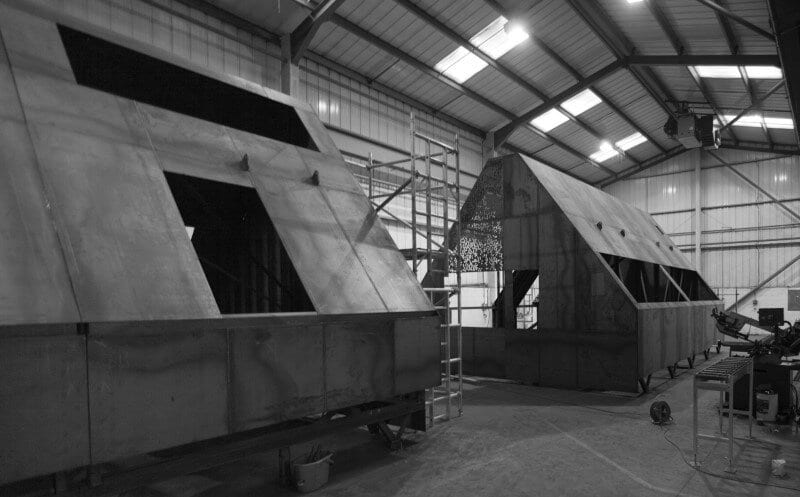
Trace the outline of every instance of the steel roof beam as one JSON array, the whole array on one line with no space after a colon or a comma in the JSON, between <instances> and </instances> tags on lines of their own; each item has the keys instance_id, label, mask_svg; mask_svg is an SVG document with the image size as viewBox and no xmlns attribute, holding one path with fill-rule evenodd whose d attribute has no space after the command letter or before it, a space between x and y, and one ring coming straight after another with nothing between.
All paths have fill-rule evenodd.
<instances>
[{"instance_id":1,"label":"steel roof beam","mask_svg":"<svg viewBox=\"0 0 800 497\"><path fill-rule=\"evenodd\" d=\"M621 61L635 52L635 47L615 25L606 12L594 0L567 0L574 12L578 14L590 28ZM671 93L652 71L649 67L639 67L633 66L628 68L631 73L643 87L668 115L675 116L675 111L665 102L675 100Z\"/></svg>"},{"instance_id":2,"label":"steel roof beam","mask_svg":"<svg viewBox=\"0 0 800 497\"><path fill-rule=\"evenodd\" d=\"M758 104L755 104L758 100L755 90L744 68L739 67L739 71L743 85L748 94L751 103L750 107L758 109ZM762 118L761 129L771 149L775 145L769 130Z\"/></svg>"},{"instance_id":3,"label":"steel roof beam","mask_svg":"<svg viewBox=\"0 0 800 497\"><path fill-rule=\"evenodd\" d=\"M800 155L800 148L793 146L777 144L774 144L771 148L766 144L758 142L734 142L730 140L722 140L720 147L729 149L750 151L754 152L775 153L797 156Z\"/></svg>"},{"instance_id":4,"label":"steel roof beam","mask_svg":"<svg viewBox=\"0 0 800 497\"><path fill-rule=\"evenodd\" d=\"M655 140L651 133L650 133L635 122L618 106L609 98L595 86L591 86L591 88L604 102L610 108L635 130L647 138L655 146L665 153L666 149ZM580 73L542 40L533 34L531 38L534 44L538 46L541 50L572 76L576 81L580 81L584 76ZM501 15L504 12L500 11Z\"/></svg>"},{"instance_id":5,"label":"steel roof beam","mask_svg":"<svg viewBox=\"0 0 800 497\"><path fill-rule=\"evenodd\" d=\"M772 26L777 36L777 43L778 51L783 67L784 77L787 89L787 94L792 112L795 126L795 140L800 145L800 39L797 28L800 23L800 3L795 0L768 0L768 4Z\"/></svg>"},{"instance_id":6,"label":"steel roof beam","mask_svg":"<svg viewBox=\"0 0 800 497\"><path fill-rule=\"evenodd\" d=\"M698 75L694 67L687 67L686 69L700 91L703 97L717 116L722 115L722 113L717 106L711 94L704 81ZM740 140L733 129L729 127L727 130L737 143Z\"/></svg>"},{"instance_id":7,"label":"steel roof beam","mask_svg":"<svg viewBox=\"0 0 800 497\"><path fill-rule=\"evenodd\" d=\"M655 0L647 0L647 3L653 15L664 33L670 40L679 58L685 58L684 53L685 52L684 45L669 21L661 9L656 5ZM711 107L715 114L722 115L705 83L699 76L697 72L693 66L698 64L686 64L686 69L705 99ZM729 132L737 142L738 138L732 128ZM740 57L738 56L729 56L732 57ZM630 64L630 56L628 59Z\"/></svg>"},{"instance_id":8,"label":"steel roof beam","mask_svg":"<svg viewBox=\"0 0 800 497\"><path fill-rule=\"evenodd\" d=\"M737 54L739 51L739 43L728 18L717 10L715 13L717 17L718 23L723 31L729 50L731 54ZM726 9L727 7L725 0L714 0L718 5Z\"/></svg>"},{"instance_id":9,"label":"steel roof beam","mask_svg":"<svg viewBox=\"0 0 800 497\"><path fill-rule=\"evenodd\" d=\"M679 55L683 55L685 52L685 47L677 32L672 26L665 13L662 9L657 0L645 0L646 5L668 39L673 48Z\"/></svg>"},{"instance_id":10,"label":"steel roof beam","mask_svg":"<svg viewBox=\"0 0 800 497\"><path fill-rule=\"evenodd\" d=\"M408 95L369 78L343 65L311 51L306 51L305 58L383 93L392 98L430 114L452 125L476 135L482 140L486 138L487 131L479 128L445 112L436 109ZM279 36L265 29L203 0L178 0L183 4L200 11L246 32L275 44L280 44ZM154 7L165 11L191 22L202 25L203 23L177 11L158 4L152 0L142 0ZM586 180L575 176L561 168L540 159L534 154L514 146L514 151L531 157L551 167L561 170L581 181ZM212 29L211 25L205 28Z\"/></svg>"},{"instance_id":11,"label":"steel roof beam","mask_svg":"<svg viewBox=\"0 0 800 497\"><path fill-rule=\"evenodd\" d=\"M746 55L742 54L734 55L687 55L632 55L625 58L625 62L631 66L697 66L701 65L710 66L733 66L754 65L781 66L780 60L777 55Z\"/></svg>"},{"instance_id":12,"label":"steel roof beam","mask_svg":"<svg viewBox=\"0 0 800 497\"><path fill-rule=\"evenodd\" d=\"M716 11L717 13L722 15L760 35L774 42L776 39L773 34L759 27L735 13L711 0L695 0L698 2Z\"/></svg>"},{"instance_id":13,"label":"steel roof beam","mask_svg":"<svg viewBox=\"0 0 800 497\"><path fill-rule=\"evenodd\" d=\"M730 121L719 128L720 133L731 126L742 117L755 108L760 108L764 101L765 101L784 86L785 81L781 80L774 85L765 95L751 102L751 105L741 111Z\"/></svg>"},{"instance_id":14,"label":"steel roof beam","mask_svg":"<svg viewBox=\"0 0 800 497\"><path fill-rule=\"evenodd\" d=\"M595 183L592 185L599 188L603 188L618 181L623 180L633 175L645 170L653 167L663 162L679 155L687 151L687 149L681 145L675 147L648 159L640 166L635 166L618 173L616 177L605 179Z\"/></svg>"},{"instance_id":15,"label":"steel roof beam","mask_svg":"<svg viewBox=\"0 0 800 497\"><path fill-rule=\"evenodd\" d=\"M330 19L339 26L425 74L441 82L490 109L512 122L518 121L519 117L503 107L485 97L436 71L432 68L388 42L383 40L343 17L334 13ZM569 153L590 164L603 170L611 176L615 173L600 164L579 151L546 133L542 132L530 125L525 126L544 139L552 142Z\"/></svg>"},{"instance_id":16,"label":"steel roof beam","mask_svg":"<svg viewBox=\"0 0 800 497\"><path fill-rule=\"evenodd\" d=\"M465 48L481 59L498 72L543 101L549 100L548 95L523 78L513 70L489 56L475 46L467 39L450 28L421 8L409 0L393 0L398 4L429 24L456 44ZM579 127L600 141L606 140L599 131L588 123L571 115L563 109L559 109L573 122ZM640 161L622 149L615 147L616 152L638 165ZM550 139L543 135L542 137Z\"/></svg>"},{"instance_id":17,"label":"steel roof beam","mask_svg":"<svg viewBox=\"0 0 800 497\"><path fill-rule=\"evenodd\" d=\"M543 112L558 105L564 101L612 74L623 67L622 62L616 61L606 66L589 76L583 78L574 85L555 96L544 101L536 107L511 120L511 122L499 129L495 134L495 143L504 143L515 130Z\"/></svg>"},{"instance_id":18,"label":"steel roof beam","mask_svg":"<svg viewBox=\"0 0 800 497\"><path fill-rule=\"evenodd\" d=\"M530 35L531 41L549 57L572 76L577 81L583 80L583 75L579 72L545 42L534 33ZM591 87L594 92L618 115L635 130L644 136L658 148L662 151L666 151L651 135L651 134L636 123L614 103L599 90L595 87ZM483 0L492 8L507 19L511 19L515 16L494 0Z\"/></svg>"},{"instance_id":19,"label":"steel roof beam","mask_svg":"<svg viewBox=\"0 0 800 497\"><path fill-rule=\"evenodd\" d=\"M343 0L323 0L320 4L313 8L309 15L293 30L290 36L291 62L296 65L304 55L311 41L318 31L322 24L328 21Z\"/></svg>"}]
</instances>

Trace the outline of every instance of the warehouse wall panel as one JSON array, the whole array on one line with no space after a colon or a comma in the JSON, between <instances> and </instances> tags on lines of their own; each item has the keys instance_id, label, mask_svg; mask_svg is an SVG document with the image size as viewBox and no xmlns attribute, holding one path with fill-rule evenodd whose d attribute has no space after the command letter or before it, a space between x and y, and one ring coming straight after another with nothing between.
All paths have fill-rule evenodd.
<instances>
[{"instance_id":1,"label":"warehouse wall panel","mask_svg":"<svg viewBox=\"0 0 800 497\"><path fill-rule=\"evenodd\" d=\"M740 312L755 316L759 307L788 307L788 289L800 287L800 260L768 282L763 282L800 254L800 219L787 212L787 208L800 215L800 157L725 149L719 149L713 153L734 169L754 182L769 195L754 188L709 153L701 152L700 192L701 262L700 269L709 284L724 301L727 308L752 289L764 283L764 288L738 306ZM682 154L625 180L609 185L605 190L623 200L653 213L656 220L687 255L694 255L695 233L695 205L693 185L696 180L689 154ZM800 319L800 311L786 311L787 320ZM663 193L673 186L675 191L670 197ZM770 199L770 195L782 201L782 207Z\"/></svg>"}]
</instances>

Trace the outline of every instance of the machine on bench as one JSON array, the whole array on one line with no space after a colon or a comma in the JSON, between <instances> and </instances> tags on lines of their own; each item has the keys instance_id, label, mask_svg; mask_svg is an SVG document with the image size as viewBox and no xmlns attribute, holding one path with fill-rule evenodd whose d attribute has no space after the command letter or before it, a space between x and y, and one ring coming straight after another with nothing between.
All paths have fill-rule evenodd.
<instances>
[{"instance_id":1,"label":"machine on bench","mask_svg":"<svg viewBox=\"0 0 800 497\"><path fill-rule=\"evenodd\" d=\"M793 324L784 320L783 308L763 308L758 311L758 320L730 311L725 312L713 310L711 315L717 322L716 326L719 332L740 341L728 343L733 351L745 351L754 359L754 383L755 391L749 393L755 396L757 391L766 388L778 395L778 413L791 411L793 404L791 374L791 370L800 370L800 361L788 361L783 358L800 354L800 320ZM734 390L734 409L747 409L748 401L748 381L739 381ZM768 332L768 336L759 335L755 336L741 332L745 325L750 325Z\"/></svg>"}]
</instances>

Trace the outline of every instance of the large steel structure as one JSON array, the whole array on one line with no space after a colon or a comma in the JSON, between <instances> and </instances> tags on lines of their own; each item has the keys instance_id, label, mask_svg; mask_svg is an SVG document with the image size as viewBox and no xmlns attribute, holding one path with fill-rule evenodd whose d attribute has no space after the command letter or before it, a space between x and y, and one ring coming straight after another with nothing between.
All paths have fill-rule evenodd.
<instances>
[{"instance_id":1,"label":"large steel structure","mask_svg":"<svg viewBox=\"0 0 800 497\"><path fill-rule=\"evenodd\" d=\"M400 404L391 417L416 413L423 422L424 390L439 383L438 316L316 115L305 104L234 77L208 73L172 57L42 8L21 11L0 3L0 233L0 377L0 484L266 426L309 415L369 404L371 410L355 409L361 421L380 411L375 402Z\"/></svg>"},{"instance_id":2,"label":"large steel structure","mask_svg":"<svg viewBox=\"0 0 800 497\"><path fill-rule=\"evenodd\" d=\"M463 208L461 246L466 271L504 271L506 278L494 309L496 329L465 328L465 370L479 374L504 376L526 382L559 387L637 391L637 382L646 390L649 374L707 350L715 341L714 325L707 317L721 302L650 216L593 187L528 158L516 154L489 160ZM537 277L539 282L538 323L530 329L517 330L516 308Z\"/></svg>"}]
</instances>

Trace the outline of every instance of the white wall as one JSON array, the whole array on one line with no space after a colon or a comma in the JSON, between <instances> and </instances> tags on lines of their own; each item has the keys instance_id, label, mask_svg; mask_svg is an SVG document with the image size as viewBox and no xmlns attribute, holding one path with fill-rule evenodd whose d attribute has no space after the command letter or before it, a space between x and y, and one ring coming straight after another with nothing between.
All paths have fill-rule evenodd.
<instances>
[{"instance_id":1,"label":"white wall","mask_svg":"<svg viewBox=\"0 0 800 497\"><path fill-rule=\"evenodd\" d=\"M724 167L719 167L719 162L704 151L700 156L701 230L701 272L708 283L729 305L800 254L800 222L756 189ZM693 260L694 234L696 219L694 198L695 176L689 152L679 156L626 180L609 185L604 190L650 213L679 246ZM714 152L722 159L793 210L800 213L800 157L781 157L770 154L722 149ZM739 311L755 317L758 307L787 307L787 289L800 287L800 261L765 285L764 289L740 304ZM785 312L790 320L800 319L800 311Z\"/></svg>"}]
</instances>

